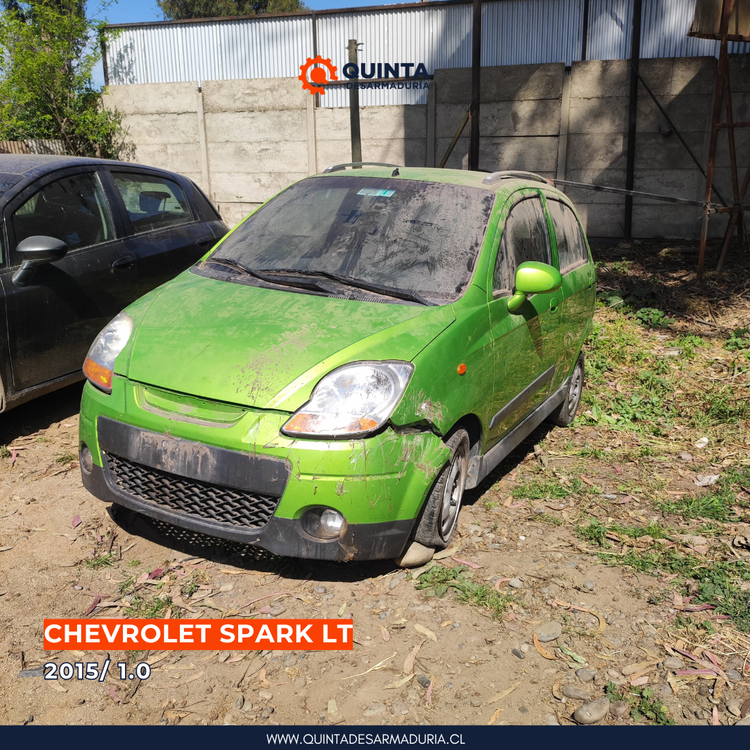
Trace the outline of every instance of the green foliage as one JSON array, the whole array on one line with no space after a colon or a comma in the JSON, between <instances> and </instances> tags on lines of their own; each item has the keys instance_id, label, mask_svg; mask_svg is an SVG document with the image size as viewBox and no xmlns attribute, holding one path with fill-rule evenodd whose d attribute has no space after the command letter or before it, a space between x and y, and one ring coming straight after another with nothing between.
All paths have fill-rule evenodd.
<instances>
[{"instance_id":1,"label":"green foliage","mask_svg":"<svg viewBox=\"0 0 750 750\"><path fill-rule=\"evenodd\" d=\"M601 547L605 547L608 546L606 540L607 527L603 524L597 521L592 521L586 526L578 526L578 534L588 542L596 544Z\"/></svg>"},{"instance_id":2,"label":"green foliage","mask_svg":"<svg viewBox=\"0 0 750 750\"><path fill-rule=\"evenodd\" d=\"M650 328L667 328L676 321L668 317L663 311L649 307L644 307L635 312L635 318L644 325Z\"/></svg>"},{"instance_id":3,"label":"green foliage","mask_svg":"<svg viewBox=\"0 0 750 750\"><path fill-rule=\"evenodd\" d=\"M531 479L531 480L514 488L513 493L513 497L521 499L537 500L544 499L566 499L572 492L557 480L547 480Z\"/></svg>"},{"instance_id":4,"label":"green foliage","mask_svg":"<svg viewBox=\"0 0 750 750\"><path fill-rule=\"evenodd\" d=\"M459 600L489 610L493 617L499 619L511 600L510 596L499 593L491 586L474 582L468 575L468 569L464 566L459 566L447 568L440 565L436 565L420 576L416 588L422 590L426 590L427 595L432 595L442 599L451 588L455 591Z\"/></svg>"},{"instance_id":5,"label":"green foliage","mask_svg":"<svg viewBox=\"0 0 750 750\"><path fill-rule=\"evenodd\" d=\"M710 492L696 496L686 496L660 505L660 509L666 513L673 513L681 515L686 519L699 518L705 518L723 522L735 520L734 508L750 505L745 501L738 500L737 495L741 487L750 485L750 470L742 468L731 467L725 471Z\"/></svg>"},{"instance_id":6,"label":"green foliage","mask_svg":"<svg viewBox=\"0 0 750 750\"><path fill-rule=\"evenodd\" d=\"M647 686L631 688L631 718L637 722L648 721L656 725L673 725L674 721L669 716L669 712L666 706L659 700L654 697L653 689Z\"/></svg>"},{"instance_id":7,"label":"green foliage","mask_svg":"<svg viewBox=\"0 0 750 750\"><path fill-rule=\"evenodd\" d=\"M196 18L214 18L232 16L258 15L269 13L277 13L296 12L308 10L307 6L300 0L157 0L157 4L167 20L174 20Z\"/></svg>"},{"instance_id":8,"label":"green foliage","mask_svg":"<svg viewBox=\"0 0 750 750\"><path fill-rule=\"evenodd\" d=\"M48 139L61 141L70 155L117 159L124 147L120 113L103 109L100 93L94 89L92 75L94 67L101 57L99 41L104 25L86 17L83 4L77 0L43 1L6 3L6 10L0 12L0 48L6 52L0 56L0 140Z\"/></svg>"},{"instance_id":9,"label":"green foliage","mask_svg":"<svg viewBox=\"0 0 750 750\"><path fill-rule=\"evenodd\" d=\"M736 328L732 333L724 345L724 348L733 351L750 350L750 329L746 328Z\"/></svg>"}]
</instances>

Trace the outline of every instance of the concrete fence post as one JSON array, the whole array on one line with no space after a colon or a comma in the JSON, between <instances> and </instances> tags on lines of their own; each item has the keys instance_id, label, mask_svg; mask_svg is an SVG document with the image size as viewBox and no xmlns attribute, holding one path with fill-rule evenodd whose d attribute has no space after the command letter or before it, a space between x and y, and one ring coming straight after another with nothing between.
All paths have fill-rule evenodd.
<instances>
[{"instance_id":1,"label":"concrete fence post","mask_svg":"<svg viewBox=\"0 0 750 750\"><path fill-rule=\"evenodd\" d=\"M204 110L203 95L202 88L199 86L197 90L196 99L196 107L198 122L198 134L200 157L200 162L202 186L211 200L214 201L212 190L209 166Z\"/></svg>"},{"instance_id":2,"label":"concrete fence post","mask_svg":"<svg viewBox=\"0 0 750 750\"><path fill-rule=\"evenodd\" d=\"M317 161L317 145L316 122L316 116L315 97L311 96L306 96L307 103L306 107L307 121L307 139L308 161L308 175L312 175L317 174L318 170Z\"/></svg>"}]
</instances>

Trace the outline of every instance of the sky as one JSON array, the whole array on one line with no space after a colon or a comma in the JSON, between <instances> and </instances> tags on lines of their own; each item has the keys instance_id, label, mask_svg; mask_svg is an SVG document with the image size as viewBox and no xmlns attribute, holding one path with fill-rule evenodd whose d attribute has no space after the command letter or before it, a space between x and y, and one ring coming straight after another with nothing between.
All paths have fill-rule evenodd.
<instances>
[{"instance_id":1,"label":"sky","mask_svg":"<svg viewBox=\"0 0 750 750\"><path fill-rule=\"evenodd\" d=\"M143 22L163 20L161 12L154 0L103 0L89 0L87 6L89 14L99 19L106 19L110 24ZM412 2L416 0L304 0L305 4L312 10L321 10L370 6L389 4L400 4L404 2ZM94 71L94 84L98 89L104 85L103 69L100 62ZM101 5L105 6L103 10L99 11Z\"/></svg>"}]
</instances>

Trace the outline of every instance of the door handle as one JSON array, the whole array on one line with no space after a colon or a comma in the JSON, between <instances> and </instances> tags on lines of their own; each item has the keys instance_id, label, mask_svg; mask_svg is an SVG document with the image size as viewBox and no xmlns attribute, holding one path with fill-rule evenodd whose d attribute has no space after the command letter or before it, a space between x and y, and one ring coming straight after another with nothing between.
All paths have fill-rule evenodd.
<instances>
[{"instance_id":1,"label":"door handle","mask_svg":"<svg viewBox=\"0 0 750 750\"><path fill-rule=\"evenodd\" d=\"M112 262L111 267L114 270L126 270L132 267L135 262L135 257L130 255L126 255L119 258Z\"/></svg>"},{"instance_id":2,"label":"door handle","mask_svg":"<svg viewBox=\"0 0 750 750\"><path fill-rule=\"evenodd\" d=\"M553 297L550 301L550 311L551 313L555 313L558 309L559 304L559 300L557 297Z\"/></svg>"},{"instance_id":3,"label":"door handle","mask_svg":"<svg viewBox=\"0 0 750 750\"><path fill-rule=\"evenodd\" d=\"M216 240L213 236L208 235L202 237L197 240L196 244L201 247L211 244Z\"/></svg>"}]
</instances>

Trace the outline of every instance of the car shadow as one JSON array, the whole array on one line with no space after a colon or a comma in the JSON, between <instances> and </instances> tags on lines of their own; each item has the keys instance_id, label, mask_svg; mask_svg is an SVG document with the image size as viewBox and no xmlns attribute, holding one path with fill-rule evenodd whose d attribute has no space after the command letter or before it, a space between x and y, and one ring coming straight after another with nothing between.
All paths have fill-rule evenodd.
<instances>
[{"instance_id":1,"label":"car shadow","mask_svg":"<svg viewBox=\"0 0 750 750\"><path fill-rule=\"evenodd\" d=\"M231 565L240 569L267 572L289 579L302 581L309 579L318 582L338 582L353 583L380 576L398 570L392 560L347 563L283 557L271 553L259 547L226 540L181 528L152 518L118 505L110 505L108 512L113 521L129 534L192 557L197 557L221 564Z\"/></svg>"},{"instance_id":2,"label":"car shadow","mask_svg":"<svg viewBox=\"0 0 750 750\"><path fill-rule=\"evenodd\" d=\"M41 430L47 429L51 425L75 417L79 412L83 382L81 381L28 402L0 415L0 445L9 445L17 439L31 435Z\"/></svg>"},{"instance_id":3,"label":"car shadow","mask_svg":"<svg viewBox=\"0 0 750 750\"><path fill-rule=\"evenodd\" d=\"M473 505L482 498L484 494L519 466L530 454L534 452L533 447L544 440L551 430L557 429L554 424L544 423L538 427L514 449L510 453L476 488L466 491L464 495L463 506L469 506Z\"/></svg>"},{"instance_id":4,"label":"car shadow","mask_svg":"<svg viewBox=\"0 0 750 750\"><path fill-rule=\"evenodd\" d=\"M287 579L303 581L309 579L318 582L339 582L352 583L374 578L399 570L392 560L383 560L347 563L282 557L255 546L231 541L188 530L147 516L122 506L110 505L108 512L113 521L129 534L191 557L196 557L246 570L260 571L281 576ZM549 423L539 427L524 441L474 489L467 492L464 497L464 505L473 505L497 482L515 469L554 426Z\"/></svg>"}]
</instances>

